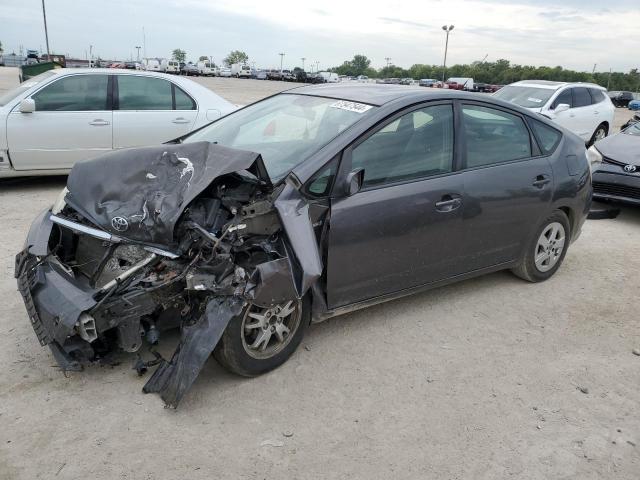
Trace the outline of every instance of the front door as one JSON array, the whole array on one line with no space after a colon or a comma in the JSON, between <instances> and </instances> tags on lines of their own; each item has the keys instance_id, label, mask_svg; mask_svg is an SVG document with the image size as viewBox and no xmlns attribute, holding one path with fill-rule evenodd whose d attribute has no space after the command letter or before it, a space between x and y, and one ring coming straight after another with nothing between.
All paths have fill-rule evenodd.
<instances>
[{"instance_id":1,"label":"front door","mask_svg":"<svg viewBox=\"0 0 640 480\"><path fill-rule=\"evenodd\" d=\"M160 144L181 136L191 131L198 113L195 101L181 89L165 79L141 75L125 74L116 75L117 81L117 100L114 112L114 148L126 148Z\"/></svg>"},{"instance_id":2,"label":"front door","mask_svg":"<svg viewBox=\"0 0 640 480\"><path fill-rule=\"evenodd\" d=\"M393 119L346 151L343 159L348 171L364 168L364 183L361 191L351 196L334 200L331 207L327 268L327 292L329 308L334 308L443 279L464 272L459 260L462 243L461 233L463 213L463 180L461 175L453 172L454 131L452 104L446 103L418 108Z\"/></svg>"},{"instance_id":3,"label":"front door","mask_svg":"<svg viewBox=\"0 0 640 480\"><path fill-rule=\"evenodd\" d=\"M10 155L15 170L30 170L69 169L78 161L95 157L112 149L112 113L108 98L108 75L100 74L77 74L63 77L46 86L31 96L35 103L35 112L22 114L16 106L7 118L7 137Z\"/></svg>"}]
</instances>

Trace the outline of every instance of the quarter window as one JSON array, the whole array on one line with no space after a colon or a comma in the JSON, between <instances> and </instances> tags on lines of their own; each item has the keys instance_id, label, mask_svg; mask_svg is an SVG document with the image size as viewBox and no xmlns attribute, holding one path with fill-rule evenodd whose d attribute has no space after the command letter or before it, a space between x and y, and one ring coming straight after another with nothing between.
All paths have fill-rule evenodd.
<instances>
[{"instance_id":1,"label":"quarter window","mask_svg":"<svg viewBox=\"0 0 640 480\"><path fill-rule=\"evenodd\" d=\"M42 89L31 97L34 101L36 106L36 111L97 111L109 109L107 103L108 79L108 75L72 75L60 79Z\"/></svg>"},{"instance_id":2,"label":"quarter window","mask_svg":"<svg viewBox=\"0 0 640 480\"><path fill-rule=\"evenodd\" d=\"M587 88L579 87L573 89L573 93L574 107L582 107L586 106L591 105L591 97Z\"/></svg>"},{"instance_id":3,"label":"quarter window","mask_svg":"<svg viewBox=\"0 0 640 480\"><path fill-rule=\"evenodd\" d=\"M589 88L589 92L591 95L592 99L592 103L599 103L605 100L607 98L606 97L603 91L598 89L593 88Z\"/></svg>"},{"instance_id":4,"label":"quarter window","mask_svg":"<svg viewBox=\"0 0 640 480\"><path fill-rule=\"evenodd\" d=\"M182 90L174 85L173 87L175 91L175 110L196 110L196 106L194 100L187 94Z\"/></svg>"},{"instance_id":5,"label":"quarter window","mask_svg":"<svg viewBox=\"0 0 640 480\"><path fill-rule=\"evenodd\" d=\"M118 101L120 110L173 110L172 84L165 80L158 78L129 75L118 75Z\"/></svg>"},{"instance_id":6,"label":"quarter window","mask_svg":"<svg viewBox=\"0 0 640 480\"><path fill-rule=\"evenodd\" d=\"M352 153L352 169L364 168L364 188L372 186L427 177L452 171L453 157L453 111L451 105L436 105L413 111L404 115L377 131L354 149Z\"/></svg>"},{"instance_id":7,"label":"quarter window","mask_svg":"<svg viewBox=\"0 0 640 480\"><path fill-rule=\"evenodd\" d=\"M526 158L531 156L531 141L528 129L521 117L491 108L472 105L465 105L462 110L466 145L466 167L472 168Z\"/></svg>"},{"instance_id":8,"label":"quarter window","mask_svg":"<svg viewBox=\"0 0 640 480\"><path fill-rule=\"evenodd\" d=\"M530 125L536 137L537 137L540 148L545 155L553 152L559 142L562 134L557 130L543 123L536 120L530 119Z\"/></svg>"}]
</instances>

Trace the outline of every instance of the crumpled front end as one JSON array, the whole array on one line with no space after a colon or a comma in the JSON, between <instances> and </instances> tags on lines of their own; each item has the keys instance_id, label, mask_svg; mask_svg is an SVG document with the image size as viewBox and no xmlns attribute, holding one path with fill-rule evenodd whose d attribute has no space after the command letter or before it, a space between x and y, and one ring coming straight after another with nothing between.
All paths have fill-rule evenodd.
<instances>
[{"instance_id":1,"label":"crumpled front end","mask_svg":"<svg viewBox=\"0 0 640 480\"><path fill-rule=\"evenodd\" d=\"M17 255L15 275L32 325L41 344L49 346L63 370L77 370L86 362L103 359L115 351L139 352L144 343L155 346L166 329L181 328L181 340L171 360L138 361L139 372L157 363L161 364L144 387L145 392L158 392L169 406L176 407L215 347L230 320L250 304L268 307L289 300L301 298L323 270L306 202L293 187L284 183L275 189L266 178L258 155L202 144L198 147L177 145L143 150L139 160L135 149L125 152L134 168L113 168L113 159L93 160L90 170L85 163L70 175L65 202L40 214L31 227L24 250ZM131 194L125 194L116 187L118 182Z\"/></svg>"}]
</instances>

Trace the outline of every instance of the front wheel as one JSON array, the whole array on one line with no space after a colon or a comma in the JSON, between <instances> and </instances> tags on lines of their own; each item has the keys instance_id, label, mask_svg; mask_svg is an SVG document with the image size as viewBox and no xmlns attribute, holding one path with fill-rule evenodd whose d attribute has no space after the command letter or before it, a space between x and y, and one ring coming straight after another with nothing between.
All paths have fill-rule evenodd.
<instances>
[{"instance_id":1,"label":"front wheel","mask_svg":"<svg viewBox=\"0 0 640 480\"><path fill-rule=\"evenodd\" d=\"M512 270L515 275L530 282L540 282L548 279L558 270L566 254L570 241L570 227L568 218L564 212L556 210L542 223L528 243L524 254L518 266Z\"/></svg>"},{"instance_id":2,"label":"front wheel","mask_svg":"<svg viewBox=\"0 0 640 480\"><path fill-rule=\"evenodd\" d=\"M598 141L603 139L607 136L608 130L605 124L600 124L596 129L591 138L588 145L589 147Z\"/></svg>"},{"instance_id":3,"label":"front wheel","mask_svg":"<svg viewBox=\"0 0 640 480\"><path fill-rule=\"evenodd\" d=\"M294 300L270 307L262 307L250 304L245 307L240 315L235 317L230 321L215 350L214 355L218 362L231 372L244 376L251 377L265 373L276 368L285 362L298 347L310 322L310 301L306 300Z\"/></svg>"}]
</instances>

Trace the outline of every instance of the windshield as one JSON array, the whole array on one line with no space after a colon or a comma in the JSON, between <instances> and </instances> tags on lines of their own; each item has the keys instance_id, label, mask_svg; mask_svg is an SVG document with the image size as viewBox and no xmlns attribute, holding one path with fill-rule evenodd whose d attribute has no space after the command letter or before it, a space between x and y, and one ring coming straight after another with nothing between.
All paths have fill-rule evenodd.
<instances>
[{"instance_id":1,"label":"windshield","mask_svg":"<svg viewBox=\"0 0 640 480\"><path fill-rule=\"evenodd\" d=\"M631 125L624 130L623 131L624 134L632 135L636 136L640 136L640 122L638 122Z\"/></svg>"},{"instance_id":2,"label":"windshield","mask_svg":"<svg viewBox=\"0 0 640 480\"><path fill-rule=\"evenodd\" d=\"M17 87L5 93L4 95L0 96L0 106L4 106L18 96L25 92L39 83L55 74L53 71L46 71L25 81Z\"/></svg>"},{"instance_id":3,"label":"windshield","mask_svg":"<svg viewBox=\"0 0 640 480\"><path fill-rule=\"evenodd\" d=\"M183 140L185 143L201 141L215 142L224 146L257 152L261 154L269 175L274 182L285 176L290 171L324 146L339 134L362 118L367 111L375 108L368 105L340 100L293 94L280 94L257 103L231 114L190 135Z\"/></svg>"},{"instance_id":4,"label":"windshield","mask_svg":"<svg viewBox=\"0 0 640 480\"><path fill-rule=\"evenodd\" d=\"M544 106L555 92L555 90L542 88L522 86L517 86L509 85L502 88L492 95L495 97L526 108L540 108Z\"/></svg>"}]
</instances>

